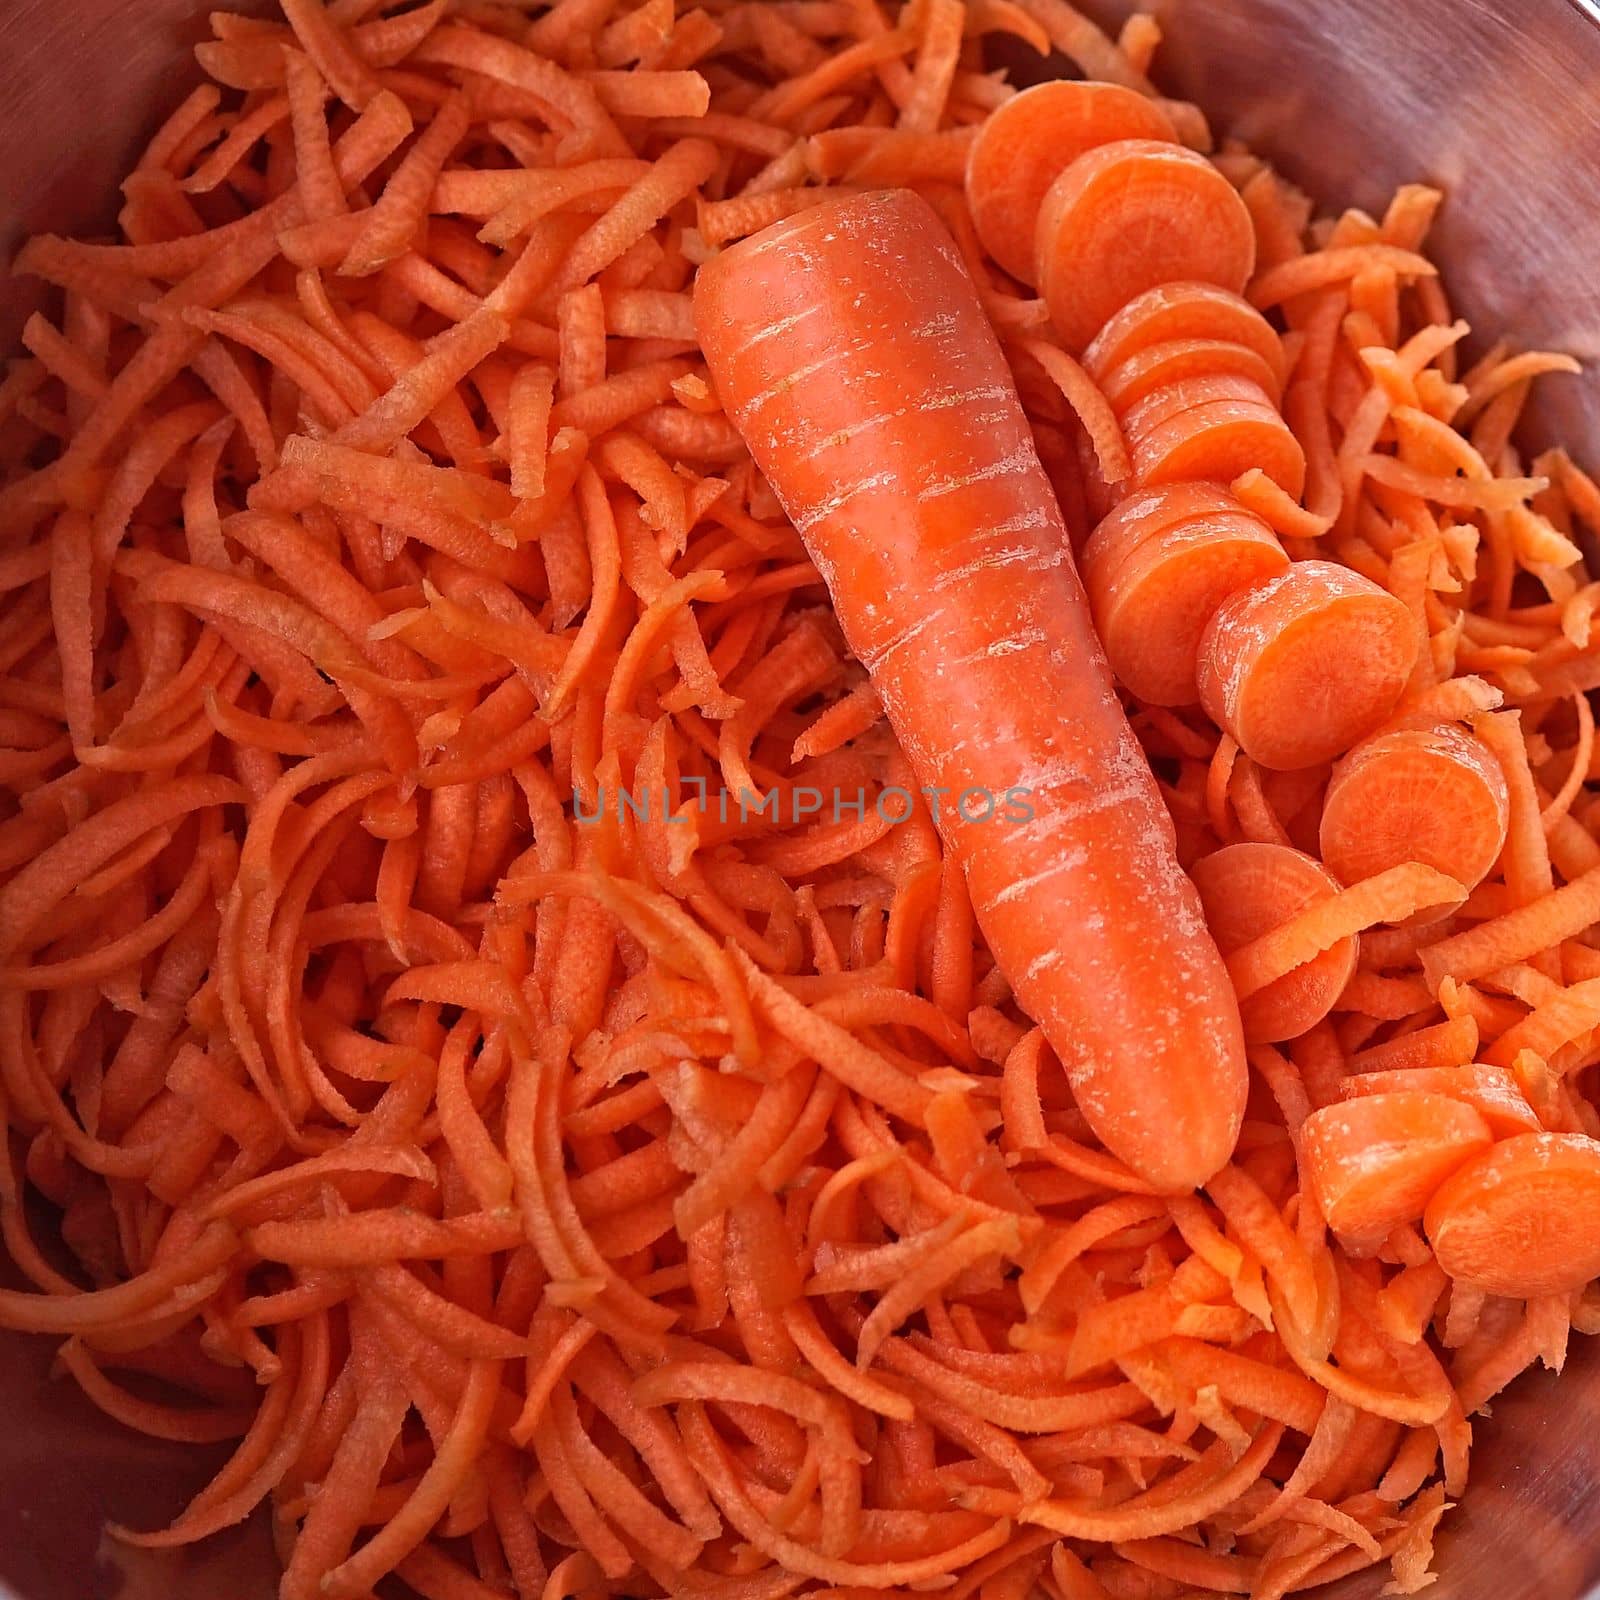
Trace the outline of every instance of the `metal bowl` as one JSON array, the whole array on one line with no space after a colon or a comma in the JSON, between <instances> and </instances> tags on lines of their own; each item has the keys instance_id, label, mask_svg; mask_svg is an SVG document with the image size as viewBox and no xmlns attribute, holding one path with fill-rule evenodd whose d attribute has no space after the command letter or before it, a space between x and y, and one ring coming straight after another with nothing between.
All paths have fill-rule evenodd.
<instances>
[{"instance_id":1,"label":"metal bowl","mask_svg":"<svg viewBox=\"0 0 1600 1600\"><path fill-rule=\"evenodd\" d=\"M1159 59L1167 85L1204 106L1218 128L1248 140L1326 204L1379 208L1401 181L1438 180L1451 194L1434 240L1455 302L1477 327L1516 341L1600 357L1600 163L1592 132L1600 123L1600 13L1558 0L1153 0L1166 38ZM0 1339L0 1600L272 1600L277 1569L261 1519L194 1552L144 1555L109 1545L100 1532L107 1517L149 1527L172 1515L215 1466L217 1455L143 1440L101 1417L67 1384L49 1382L47 1344L0 1335ZM0 108L0 251L7 259L27 232L103 228L137 147L193 80L187 49L202 31L206 0L0 0L0 48L11 86ZM1565 1374L1525 1376L1476 1427L1472 1485L1441 1540L1436 1600L1575 1600L1600 1594L1600 1352L1578 1343ZM1600 379L1547 379L1530 423L1532 441L1560 438L1590 464L1600 460ZM0 305L0 348L9 347L32 302L27 284L13 283ZM1330 1591L1341 1600L1378 1595L1385 1577L1366 1573ZM1113 22L1134 7L1109 0L1089 7Z\"/></svg>"}]
</instances>

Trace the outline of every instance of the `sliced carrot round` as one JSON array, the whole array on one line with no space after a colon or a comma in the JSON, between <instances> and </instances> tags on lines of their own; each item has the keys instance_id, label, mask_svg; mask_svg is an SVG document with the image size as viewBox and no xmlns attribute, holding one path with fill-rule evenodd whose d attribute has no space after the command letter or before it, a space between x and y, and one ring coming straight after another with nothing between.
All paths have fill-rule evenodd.
<instances>
[{"instance_id":1,"label":"sliced carrot round","mask_svg":"<svg viewBox=\"0 0 1600 1600\"><path fill-rule=\"evenodd\" d=\"M1136 354L1166 343L1196 340L1225 341L1246 347L1262 357L1282 383L1287 371L1281 338L1260 312L1241 296L1215 284L1190 280L1158 284L1129 302L1105 323L1083 354L1084 365L1096 378L1104 378Z\"/></svg>"},{"instance_id":2,"label":"sliced carrot round","mask_svg":"<svg viewBox=\"0 0 1600 1600\"><path fill-rule=\"evenodd\" d=\"M1338 1233L1360 1240L1379 1240L1397 1226L1421 1217L1438 1188L1456 1171L1492 1146L1493 1136L1485 1119L1472 1106L1443 1095L1423 1092L1375 1093L1317 1109L1303 1124L1299 1144L1301 1171L1330 1226Z\"/></svg>"},{"instance_id":3,"label":"sliced carrot round","mask_svg":"<svg viewBox=\"0 0 1600 1600\"><path fill-rule=\"evenodd\" d=\"M1172 483L1129 491L1095 526L1083 550L1082 561L1087 564L1099 559L1102 552L1119 560L1146 538L1166 527L1213 515L1234 515L1246 510L1227 488L1210 481Z\"/></svg>"},{"instance_id":4,"label":"sliced carrot round","mask_svg":"<svg viewBox=\"0 0 1600 1600\"><path fill-rule=\"evenodd\" d=\"M1184 491L1217 487L1209 484L1174 484L1128 495L1099 523L1082 549L1078 565L1092 597L1097 591L1104 594L1146 547L1154 546L1175 530L1208 527L1249 533L1272 532L1265 523L1222 492L1212 502ZM1159 498L1167 490L1178 491L1169 502ZM1137 513L1129 515L1128 506L1137 505Z\"/></svg>"},{"instance_id":5,"label":"sliced carrot round","mask_svg":"<svg viewBox=\"0 0 1600 1600\"><path fill-rule=\"evenodd\" d=\"M1035 245L1037 281L1057 331L1073 350L1083 349L1111 316L1148 288L1181 279L1212 283L1236 292L1250 279L1256 242L1248 210L1230 184L1208 160L1181 146L1147 140L1125 140L1103 145L1076 158L1053 182L1040 209Z\"/></svg>"},{"instance_id":6,"label":"sliced carrot round","mask_svg":"<svg viewBox=\"0 0 1600 1600\"><path fill-rule=\"evenodd\" d=\"M1226 401L1246 401L1274 411L1276 407L1268 391L1257 381L1237 374L1209 373L1180 380L1156 388L1121 412L1121 421L1130 444L1147 437L1165 422L1200 406Z\"/></svg>"},{"instance_id":7,"label":"sliced carrot round","mask_svg":"<svg viewBox=\"0 0 1600 1600\"><path fill-rule=\"evenodd\" d=\"M1348 884L1405 861L1416 860L1448 874L1469 888L1480 882L1498 860L1507 835L1510 799L1502 769L1486 746L1465 728L1449 725L1433 729L1396 731L1374 737L1357 746L1335 766L1328 788L1320 828L1320 849L1325 865Z\"/></svg>"},{"instance_id":8,"label":"sliced carrot round","mask_svg":"<svg viewBox=\"0 0 1600 1600\"><path fill-rule=\"evenodd\" d=\"M1419 649L1411 615L1403 603L1360 574L1327 561L1307 560L1293 563L1287 572L1224 602L1203 635L1198 665L1198 687L1202 706L1260 766L1282 770L1306 767L1337 757L1375 729L1392 710L1408 680Z\"/></svg>"},{"instance_id":9,"label":"sliced carrot round","mask_svg":"<svg viewBox=\"0 0 1600 1600\"><path fill-rule=\"evenodd\" d=\"M1219 399L1182 410L1132 441L1135 483L1146 485L1201 477L1226 484L1255 466L1297 500L1304 488L1306 465L1303 449L1274 406L1252 399Z\"/></svg>"},{"instance_id":10,"label":"sliced carrot round","mask_svg":"<svg viewBox=\"0 0 1600 1600\"><path fill-rule=\"evenodd\" d=\"M1134 352L1099 379L1103 394L1119 416L1149 395L1169 385L1197 378L1230 376L1250 380L1261 389L1275 406L1281 398L1282 385L1280 372L1254 348L1229 339L1180 339L1166 341Z\"/></svg>"},{"instance_id":11,"label":"sliced carrot round","mask_svg":"<svg viewBox=\"0 0 1600 1600\"><path fill-rule=\"evenodd\" d=\"M1581 1133L1520 1133L1456 1172L1432 1195L1423 1224L1441 1267L1453 1278L1494 1295L1518 1298L1564 1293L1600 1276L1600 1142Z\"/></svg>"},{"instance_id":12,"label":"sliced carrot round","mask_svg":"<svg viewBox=\"0 0 1600 1600\"><path fill-rule=\"evenodd\" d=\"M981 124L968 156L965 182L969 213L982 244L996 262L1015 278L1034 283L1034 241L1040 207L1053 181L1080 154L1109 142L1130 139L1177 142L1171 122L1155 101L1133 90L1109 82L1054 80L1028 88L1002 105Z\"/></svg>"},{"instance_id":13,"label":"sliced carrot round","mask_svg":"<svg viewBox=\"0 0 1600 1600\"><path fill-rule=\"evenodd\" d=\"M1344 1079L1339 1090L1346 1100L1376 1094L1419 1091L1442 1094L1471 1106L1482 1116L1497 1139L1540 1130L1541 1124L1509 1070L1479 1063L1458 1067L1417 1067L1352 1074Z\"/></svg>"},{"instance_id":14,"label":"sliced carrot round","mask_svg":"<svg viewBox=\"0 0 1600 1600\"><path fill-rule=\"evenodd\" d=\"M1224 956L1287 922L1310 905L1339 891L1334 878L1311 856L1282 844L1247 842L1223 847L1193 864L1191 871L1211 932ZM1300 1036L1328 1014L1353 975L1359 954L1359 936L1349 935L1246 999L1239 1008L1248 1042L1276 1042Z\"/></svg>"},{"instance_id":15,"label":"sliced carrot round","mask_svg":"<svg viewBox=\"0 0 1600 1600\"><path fill-rule=\"evenodd\" d=\"M1200 636L1222 600L1287 568L1290 560L1267 524L1245 512L1175 524L1153 534L1119 560L1086 560L1081 568L1098 632L1118 679L1141 700L1160 705L1190 705L1196 700L1196 665Z\"/></svg>"}]
</instances>

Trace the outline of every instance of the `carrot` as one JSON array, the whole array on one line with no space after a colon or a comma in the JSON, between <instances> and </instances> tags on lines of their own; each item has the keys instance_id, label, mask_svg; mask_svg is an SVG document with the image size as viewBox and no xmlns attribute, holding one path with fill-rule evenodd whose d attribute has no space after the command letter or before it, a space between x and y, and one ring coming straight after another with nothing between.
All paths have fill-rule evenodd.
<instances>
[{"instance_id":1,"label":"carrot","mask_svg":"<svg viewBox=\"0 0 1600 1600\"><path fill-rule=\"evenodd\" d=\"M1147 438L1164 424L1200 406L1225 401L1249 402L1264 408L1275 409L1267 389L1250 377L1224 372L1203 372L1197 375L1171 380L1157 386L1136 401L1120 409L1118 414L1133 441Z\"/></svg>"},{"instance_id":2,"label":"carrot","mask_svg":"<svg viewBox=\"0 0 1600 1600\"><path fill-rule=\"evenodd\" d=\"M1384 1069L1360 1068L1353 1060L1354 1071L1339 1085L1344 1098L1411 1091L1448 1095L1469 1105L1482 1116L1498 1140L1520 1133L1540 1131L1537 1118L1509 1069L1476 1064L1461 1066L1412 1066Z\"/></svg>"},{"instance_id":3,"label":"carrot","mask_svg":"<svg viewBox=\"0 0 1600 1600\"><path fill-rule=\"evenodd\" d=\"M1339 755L1375 728L1394 708L1412 671L1418 645L1404 604L1359 575L1321 560L1295 562L1287 572L1222 603L1202 637L1199 660L1199 696L1209 715L1228 730L1252 759L1273 770L1306 767Z\"/></svg>"},{"instance_id":4,"label":"carrot","mask_svg":"<svg viewBox=\"0 0 1600 1600\"><path fill-rule=\"evenodd\" d=\"M291 115L297 180L306 224L346 213L348 203L335 166L324 109L328 89L320 73L302 52L285 48L284 55L287 95Z\"/></svg>"},{"instance_id":5,"label":"carrot","mask_svg":"<svg viewBox=\"0 0 1600 1600\"><path fill-rule=\"evenodd\" d=\"M1212 376L1236 378L1250 383L1276 406L1281 396L1281 374L1268 359L1244 343L1225 339L1196 339L1170 340L1140 348L1100 376L1106 398L1120 416L1154 392L1190 380Z\"/></svg>"},{"instance_id":6,"label":"carrot","mask_svg":"<svg viewBox=\"0 0 1600 1600\"><path fill-rule=\"evenodd\" d=\"M1052 183L1040 207L1035 242L1035 273L1057 332L1073 351L1085 348L1111 316L1149 289L1178 280L1205 282L1238 294L1250 277L1254 262L1254 235L1248 212L1234 190L1208 161L1181 146L1144 139L1123 139L1080 154Z\"/></svg>"},{"instance_id":7,"label":"carrot","mask_svg":"<svg viewBox=\"0 0 1600 1600\"><path fill-rule=\"evenodd\" d=\"M699 275L695 313L718 386L843 607L845 628L925 780L959 796L975 787L1037 789L1032 804L1046 826L1014 834L946 815L943 829L965 864L975 913L1024 1002L1041 1014L1075 1082L1080 1104L1110 1148L1165 1188L1186 1188L1219 1166L1235 1139L1243 1080L1241 1048L1217 960L1174 860L1146 853L1135 876L1131 840L1161 837L1148 780L1128 783L1115 829L1084 818L1047 729L1032 729L1013 685L1042 670L1056 686L1044 702L1082 706L1084 732L1105 751L1090 767L1141 768L1087 632L1081 593L1059 562L1064 533L1020 416L977 298L928 208L909 198L860 197L813 210L726 253ZM869 371L849 386L830 371L826 389L805 387L803 373L843 337L894 345L928 397L949 395L939 416L940 446L930 446L925 425L829 440L854 420L876 418ZM973 486L981 486L987 523L1032 535L1006 562L1028 580L1033 631L1009 639L992 631L1014 581L1003 565L964 571L959 543ZM1118 959L1092 975L1064 962L1058 937L1041 939L1037 920L1085 895L1117 934L1138 978ZM952 722L949 673L958 661L975 676L958 704L1015 704L1018 733L1010 758L992 753L984 771L965 758ZM879 550L871 577L863 575L857 520L872 502L910 508L925 530L922 550ZM1181 970L1188 972L1183 1042L1144 1027L1137 997ZM960 432L962 408L999 403L1007 423L988 425L980 448ZM902 280L863 277L868 236L902 262ZM888 592L904 595L908 627L860 602ZM966 389L951 388L948 350L962 350ZM796 454L789 441L795 427L816 433L818 448ZM1152 1139L1151 1106L1167 1107L1160 1119L1180 1136ZM853 565L847 582L840 564L847 540ZM924 619L940 613L950 622L934 631ZM919 315L929 333L907 336Z\"/></svg>"},{"instance_id":8,"label":"carrot","mask_svg":"<svg viewBox=\"0 0 1600 1600\"><path fill-rule=\"evenodd\" d=\"M1222 848L1196 862L1190 870L1209 925L1225 956L1285 923L1312 904L1337 892L1338 884L1316 860L1287 846L1269 843L1239 843ZM1304 1033L1333 1009L1355 970L1359 951L1359 935L1350 933L1243 1001L1240 1009L1246 1039L1255 1042L1291 1039Z\"/></svg>"},{"instance_id":9,"label":"carrot","mask_svg":"<svg viewBox=\"0 0 1600 1600\"><path fill-rule=\"evenodd\" d=\"M1253 467L1295 499L1304 487L1306 469L1303 449L1275 409L1255 398L1219 399L1183 410L1133 437L1134 480L1142 487L1196 477L1228 484Z\"/></svg>"},{"instance_id":10,"label":"carrot","mask_svg":"<svg viewBox=\"0 0 1600 1600\"><path fill-rule=\"evenodd\" d=\"M1484 1118L1465 1102L1422 1091L1400 1091L1359 1096L1312 1113L1301 1130L1300 1148L1306 1181L1330 1227L1353 1238L1380 1239L1399 1224L1420 1218L1436 1190L1457 1170L1489 1148L1494 1138Z\"/></svg>"},{"instance_id":11,"label":"carrot","mask_svg":"<svg viewBox=\"0 0 1600 1600\"><path fill-rule=\"evenodd\" d=\"M1274 384L1281 388L1287 370L1281 339L1262 314L1240 296L1212 283L1191 280L1159 283L1130 300L1106 321L1084 352L1084 365L1104 383L1127 364L1153 350L1190 341L1219 342L1248 350L1260 357L1274 375Z\"/></svg>"},{"instance_id":12,"label":"carrot","mask_svg":"<svg viewBox=\"0 0 1600 1600\"><path fill-rule=\"evenodd\" d=\"M1582 932L1600 918L1600 868L1594 868L1562 887L1473 926L1440 939L1421 952L1422 968L1431 988L1437 991L1444 978L1468 983L1539 954Z\"/></svg>"},{"instance_id":13,"label":"carrot","mask_svg":"<svg viewBox=\"0 0 1600 1600\"><path fill-rule=\"evenodd\" d=\"M1238 995L1245 1000L1297 966L1352 933L1363 932L1381 922L1398 923L1440 903L1459 900L1462 888L1453 880L1415 863L1408 863L1314 902L1284 923L1254 939L1229 955L1226 961Z\"/></svg>"},{"instance_id":14,"label":"carrot","mask_svg":"<svg viewBox=\"0 0 1600 1600\"><path fill-rule=\"evenodd\" d=\"M1325 798L1319 833L1322 858L1332 872L1346 884L1406 861L1420 861L1472 888L1492 870L1506 841L1510 800L1502 771L1488 750L1470 732L1454 726L1380 734L1355 747L1336 764Z\"/></svg>"},{"instance_id":15,"label":"carrot","mask_svg":"<svg viewBox=\"0 0 1600 1600\"><path fill-rule=\"evenodd\" d=\"M1600 1142L1579 1133L1528 1132L1510 1136L1446 1179L1428 1202L1424 1225L1440 1266L1456 1281L1488 1293L1519 1298L1568 1292L1600 1273L1593 1230L1586 1225L1600 1166Z\"/></svg>"},{"instance_id":16,"label":"carrot","mask_svg":"<svg viewBox=\"0 0 1600 1600\"><path fill-rule=\"evenodd\" d=\"M339 268L344 276L359 276L374 272L400 254L419 225L435 179L470 124L470 115L463 100L454 96L444 102L390 178L378 200L373 204Z\"/></svg>"},{"instance_id":17,"label":"carrot","mask_svg":"<svg viewBox=\"0 0 1600 1600\"><path fill-rule=\"evenodd\" d=\"M1043 340L1029 340L1023 345L1027 353L1042 366L1072 407L1095 452L1099 472L1106 485L1115 486L1127 478L1131 469L1122 432L1099 390L1073 359Z\"/></svg>"},{"instance_id":18,"label":"carrot","mask_svg":"<svg viewBox=\"0 0 1600 1600\"><path fill-rule=\"evenodd\" d=\"M1201 636L1222 601L1286 570L1289 560L1267 524L1242 512L1169 525L1145 537L1124 555L1097 531L1082 555L1083 578L1097 630L1118 680L1142 700L1160 705L1192 705L1196 695L1196 669Z\"/></svg>"},{"instance_id":19,"label":"carrot","mask_svg":"<svg viewBox=\"0 0 1600 1600\"><path fill-rule=\"evenodd\" d=\"M1045 196L1058 175L1081 154L1114 141L1130 139L1176 142L1176 134L1160 107L1148 97L1114 83L1053 81L1038 84L1013 97L983 121L968 153L965 176L966 197L973 225L985 249L1009 274L1025 283L1034 283L1036 225Z\"/></svg>"},{"instance_id":20,"label":"carrot","mask_svg":"<svg viewBox=\"0 0 1600 1600\"><path fill-rule=\"evenodd\" d=\"M1146 537L1178 524L1218 516L1232 516L1239 511L1239 502L1221 486L1205 482L1168 484L1129 492L1097 523L1079 558L1086 567L1102 560L1114 564L1133 551Z\"/></svg>"},{"instance_id":21,"label":"carrot","mask_svg":"<svg viewBox=\"0 0 1600 1600\"><path fill-rule=\"evenodd\" d=\"M1068 1537L1113 1540L1154 1537L1185 1526L1195 1507L1230 1503L1257 1478L1283 1433L1281 1424L1265 1424L1242 1452L1230 1461L1227 1445L1213 1447L1217 1454L1204 1464L1214 1472L1208 1480L1192 1472L1188 1495L1152 1490L1115 1508L1103 1511L1052 1499L1021 1509L1022 1520L1044 1526Z\"/></svg>"},{"instance_id":22,"label":"carrot","mask_svg":"<svg viewBox=\"0 0 1600 1600\"><path fill-rule=\"evenodd\" d=\"M320 0L285 0L283 11L302 48L315 64L334 92L357 110L363 109L379 91L379 85L365 64L355 53L341 31L332 21Z\"/></svg>"}]
</instances>

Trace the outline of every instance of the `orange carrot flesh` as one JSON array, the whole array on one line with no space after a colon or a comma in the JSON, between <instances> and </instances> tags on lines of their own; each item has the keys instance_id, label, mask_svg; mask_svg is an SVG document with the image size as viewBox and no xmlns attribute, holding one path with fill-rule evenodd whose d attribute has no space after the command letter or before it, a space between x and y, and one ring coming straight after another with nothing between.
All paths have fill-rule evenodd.
<instances>
[{"instance_id":1,"label":"orange carrot flesh","mask_svg":"<svg viewBox=\"0 0 1600 1600\"><path fill-rule=\"evenodd\" d=\"M1224 372L1207 371L1199 374L1167 380L1119 411L1120 419L1131 440L1137 442L1147 438L1164 424L1198 407L1224 401L1245 401L1266 409L1276 409L1267 388L1251 376ZM1177 482L1206 477L1202 474L1178 473Z\"/></svg>"},{"instance_id":2,"label":"orange carrot flesh","mask_svg":"<svg viewBox=\"0 0 1600 1600\"><path fill-rule=\"evenodd\" d=\"M1466 1103L1428 1092L1406 1091L1361 1096L1314 1112L1301 1129L1301 1152L1306 1181L1331 1228L1357 1239L1381 1239L1399 1224L1420 1218L1437 1190L1457 1170L1491 1147L1493 1136L1483 1117Z\"/></svg>"},{"instance_id":3,"label":"orange carrot flesh","mask_svg":"<svg viewBox=\"0 0 1600 1600\"><path fill-rule=\"evenodd\" d=\"M1411 859L1435 868L1471 888L1484 878L1499 859L1508 830L1509 798L1502 770L1477 737L1456 726L1424 730L1403 730L1370 738L1349 752L1335 767L1324 802L1319 834L1322 860L1341 881L1350 883Z\"/></svg>"},{"instance_id":4,"label":"orange carrot flesh","mask_svg":"<svg viewBox=\"0 0 1600 1600\"><path fill-rule=\"evenodd\" d=\"M1281 397L1282 373L1257 350L1237 340L1196 338L1170 340L1142 348L1105 370L1101 381L1107 399L1120 416L1155 391L1186 381L1211 376L1233 377L1251 382L1276 405Z\"/></svg>"},{"instance_id":5,"label":"orange carrot flesh","mask_svg":"<svg viewBox=\"0 0 1600 1600\"><path fill-rule=\"evenodd\" d=\"M1121 560L1091 561L1086 550L1082 570L1096 628L1118 680L1142 700L1157 705L1188 705L1196 700L1196 673L1201 636L1222 601L1287 569L1288 558L1273 532L1257 518L1243 514L1169 526L1148 538Z\"/></svg>"},{"instance_id":6,"label":"orange carrot flesh","mask_svg":"<svg viewBox=\"0 0 1600 1600\"><path fill-rule=\"evenodd\" d=\"M1008 100L983 122L968 154L965 181L967 203L974 227L987 252L1011 275L1026 283L1035 282L1035 240L1040 209L1053 181L1078 155L1113 141L1131 139L1176 142L1176 134L1162 109L1148 97L1114 83L1087 81L1056 81L1038 84Z\"/></svg>"},{"instance_id":7,"label":"orange carrot flesh","mask_svg":"<svg viewBox=\"0 0 1600 1600\"><path fill-rule=\"evenodd\" d=\"M1394 597L1360 575L1323 561L1296 561L1286 573L1223 603L1207 628L1200 645L1199 692L1202 704L1256 762L1273 769L1304 768L1343 753L1385 718L1396 704L1414 665L1417 646L1409 615Z\"/></svg>"},{"instance_id":8,"label":"orange carrot flesh","mask_svg":"<svg viewBox=\"0 0 1600 1600\"><path fill-rule=\"evenodd\" d=\"M1337 881L1313 858L1284 845L1247 842L1224 847L1202 858L1190 869L1212 931L1224 956L1285 923L1307 907L1337 891ZM1244 1000L1240 1009L1247 1041L1268 1042L1300 1037L1330 1012L1354 973L1359 951L1359 938L1351 934Z\"/></svg>"},{"instance_id":9,"label":"orange carrot flesh","mask_svg":"<svg viewBox=\"0 0 1600 1600\"><path fill-rule=\"evenodd\" d=\"M1444 1181L1428 1202L1424 1226L1440 1265L1455 1280L1488 1293L1519 1298L1567 1292L1600 1274L1600 1254L1589 1219L1600 1182L1600 1141L1578 1133L1527 1132L1507 1138Z\"/></svg>"},{"instance_id":10,"label":"orange carrot flesh","mask_svg":"<svg viewBox=\"0 0 1600 1600\"><path fill-rule=\"evenodd\" d=\"M1173 483L1146 490L1131 490L1097 523L1079 557L1083 567L1100 564L1113 569L1147 537L1179 523L1238 514L1240 502L1224 487L1204 481Z\"/></svg>"},{"instance_id":11,"label":"orange carrot flesh","mask_svg":"<svg viewBox=\"0 0 1600 1600\"><path fill-rule=\"evenodd\" d=\"M1236 1015L1191 888L1175 865L1158 804L1114 699L1054 504L973 289L929 210L909 197L865 197L817 208L721 256L696 282L697 324L720 391L831 587L848 639L867 668L924 786L943 792L1028 790L1034 817L1010 829L945 814L944 833L965 867L974 913L1025 1006L1040 1019L1066 1065L1079 1104L1106 1145L1161 1188L1190 1188L1224 1161L1237 1134L1244 1078ZM897 350L894 384L865 362L840 371L842 349ZM893 399L910 385L937 419L901 421ZM1155 1018L1145 998L1173 985L1181 998L1170 1019ZM1073 956L1078 918L1101 944L1081 967ZM891 540L867 536L881 518L906 529ZM975 437L962 418L981 408L993 419ZM1040 940L1040 918L1066 917L1057 933ZM1101 785L1119 773L1113 813ZM884 593L905 597L893 610L878 603ZM962 727L965 706L983 726Z\"/></svg>"},{"instance_id":12,"label":"orange carrot flesh","mask_svg":"<svg viewBox=\"0 0 1600 1600\"><path fill-rule=\"evenodd\" d=\"M1113 373L1155 349L1192 341L1220 341L1252 351L1268 365L1281 387L1286 368L1281 338L1264 316L1240 295L1212 282L1192 281L1160 282L1130 300L1106 320L1084 352L1084 366L1110 387Z\"/></svg>"},{"instance_id":13,"label":"orange carrot flesh","mask_svg":"<svg viewBox=\"0 0 1600 1600\"><path fill-rule=\"evenodd\" d=\"M1298 498L1305 484L1306 464L1302 447L1276 410L1261 400L1242 396L1209 401L1183 409L1133 436L1133 479L1141 487L1197 478L1229 483L1254 467L1293 498ZM1212 380L1220 388L1226 380Z\"/></svg>"},{"instance_id":14,"label":"orange carrot flesh","mask_svg":"<svg viewBox=\"0 0 1600 1600\"><path fill-rule=\"evenodd\" d=\"M1462 1101L1480 1113L1498 1140L1522 1133L1541 1131L1538 1119L1509 1070L1477 1063L1459 1067L1411 1067L1388 1070L1356 1071L1344 1079L1340 1089L1345 1098L1410 1091L1443 1094Z\"/></svg>"},{"instance_id":15,"label":"orange carrot flesh","mask_svg":"<svg viewBox=\"0 0 1600 1600\"><path fill-rule=\"evenodd\" d=\"M1040 208L1035 241L1035 271L1055 328L1070 349L1084 349L1112 316L1148 289L1177 280L1201 281L1238 294L1254 267L1254 234L1248 212L1234 190L1208 161L1181 146L1131 138L1102 146L1076 158L1052 184Z\"/></svg>"}]
</instances>

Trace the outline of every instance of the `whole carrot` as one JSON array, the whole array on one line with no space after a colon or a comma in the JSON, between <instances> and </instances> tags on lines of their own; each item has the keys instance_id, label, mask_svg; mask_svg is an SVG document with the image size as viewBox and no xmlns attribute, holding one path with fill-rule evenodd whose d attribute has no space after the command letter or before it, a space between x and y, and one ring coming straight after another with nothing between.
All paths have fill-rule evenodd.
<instances>
[{"instance_id":1,"label":"whole carrot","mask_svg":"<svg viewBox=\"0 0 1600 1600\"><path fill-rule=\"evenodd\" d=\"M1080 1107L1107 1148L1164 1191L1203 1183L1231 1154L1247 1088L1238 1011L1193 889L1175 859L1173 834L1147 764L1122 712L1068 551L1067 536L1000 350L951 241L925 202L903 191L846 197L769 228L702 267L694 294L700 339L723 400L829 586L847 641L868 670L920 783L941 800L939 826L965 870L976 916L1023 1006L1039 1020L1066 1069ZM1010 791L1021 804L982 821L993 799Z\"/></svg>"}]
</instances>

